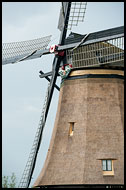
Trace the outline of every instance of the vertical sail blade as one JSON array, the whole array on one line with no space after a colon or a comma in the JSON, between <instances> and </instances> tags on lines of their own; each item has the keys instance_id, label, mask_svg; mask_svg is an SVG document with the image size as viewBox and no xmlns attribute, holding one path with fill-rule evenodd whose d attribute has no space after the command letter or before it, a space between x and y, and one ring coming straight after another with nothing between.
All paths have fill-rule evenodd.
<instances>
[{"instance_id":1,"label":"vertical sail blade","mask_svg":"<svg viewBox=\"0 0 126 190\"><path fill-rule=\"evenodd\" d=\"M72 28L72 26L77 26L79 22L83 22L84 20L86 10L87 2L72 2L71 7L70 15L69 19L68 28L70 31Z\"/></svg>"},{"instance_id":2,"label":"vertical sail blade","mask_svg":"<svg viewBox=\"0 0 126 190\"><path fill-rule=\"evenodd\" d=\"M60 15L58 24L58 28L61 32L63 29L65 18L65 13L67 2L62 2L62 5L60 11Z\"/></svg>"},{"instance_id":3,"label":"vertical sail blade","mask_svg":"<svg viewBox=\"0 0 126 190\"><path fill-rule=\"evenodd\" d=\"M79 22L83 22L84 20L86 10L87 4L87 2L71 2L71 6L70 13L68 20L69 20L68 22L67 29L71 30L72 28L72 26L77 26ZM62 2L62 5L60 11L60 15L58 24L58 28L61 32L62 31L64 24L64 17L65 7L67 2Z\"/></svg>"},{"instance_id":4,"label":"vertical sail blade","mask_svg":"<svg viewBox=\"0 0 126 190\"><path fill-rule=\"evenodd\" d=\"M36 134L34 140L31 151L29 155L29 157L27 162L21 179L18 187L21 188L28 188L29 185L31 180L35 165L35 164L37 157L38 152L42 138L43 131L45 124L45 116L46 106L48 99L50 83L48 83L48 86L46 94L44 103L41 116L40 119L39 126L38 126Z\"/></svg>"}]
</instances>

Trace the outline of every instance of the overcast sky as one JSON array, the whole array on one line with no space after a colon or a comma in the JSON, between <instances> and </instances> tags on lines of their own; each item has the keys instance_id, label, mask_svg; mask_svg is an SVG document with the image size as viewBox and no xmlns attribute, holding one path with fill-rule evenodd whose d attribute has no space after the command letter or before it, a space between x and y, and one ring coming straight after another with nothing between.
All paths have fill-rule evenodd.
<instances>
[{"instance_id":1,"label":"overcast sky","mask_svg":"<svg viewBox=\"0 0 126 190\"><path fill-rule=\"evenodd\" d=\"M38 59L26 61L14 64L10 64L2 66L2 175L10 176L13 171L17 178L17 185L19 182L27 161L32 145L36 131L38 126L43 105L47 86L48 83L46 79L39 79L39 72L41 70L47 72L51 71L54 55L45 55ZM2 2L2 43L29 40L42 37L49 35L52 35L52 40L49 46L52 44L58 44L59 40L60 32L57 28L61 3L62 2ZM84 34L120 26L124 25L124 2L88 2L84 23L80 23L77 28L73 27L72 31L77 33ZM31 184L33 184L40 172L44 162L48 148L55 119L58 101L59 92L55 89L44 132L43 138ZM58 78L57 84L60 85L60 78Z\"/></svg>"}]
</instances>

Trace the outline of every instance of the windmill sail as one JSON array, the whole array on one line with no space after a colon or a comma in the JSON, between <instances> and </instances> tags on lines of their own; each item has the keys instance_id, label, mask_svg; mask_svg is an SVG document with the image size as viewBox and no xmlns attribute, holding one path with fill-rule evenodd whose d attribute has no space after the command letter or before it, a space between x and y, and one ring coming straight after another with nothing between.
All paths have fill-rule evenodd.
<instances>
[{"instance_id":1,"label":"windmill sail","mask_svg":"<svg viewBox=\"0 0 126 190\"><path fill-rule=\"evenodd\" d=\"M84 20L86 10L87 2L72 2L71 6L71 10L69 19L68 28L69 29L71 30L72 28L72 26L77 26L79 22L83 22Z\"/></svg>"},{"instance_id":2,"label":"windmill sail","mask_svg":"<svg viewBox=\"0 0 126 190\"><path fill-rule=\"evenodd\" d=\"M44 50L46 49L48 45L51 40L51 36L52 35L48 36L32 40L17 42L7 43L3 43L2 46L2 64L4 65L10 63L15 63L23 60L32 59L39 57L41 57L43 53L43 49Z\"/></svg>"},{"instance_id":3,"label":"windmill sail","mask_svg":"<svg viewBox=\"0 0 126 190\"><path fill-rule=\"evenodd\" d=\"M65 7L67 2L62 2L62 6L60 10L60 15L58 24L58 28L61 32L63 28L64 18Z\"/></svg>"},{"instance_id":4,"label":"windmill sail","mask_svg":"<svg viewBox=\"0 0 126 190\"><path fill-rule=\"evenodd\" d=\"M40 119L39 126L38 126L34 141L32 147L31 152L30 152L28 160L26 164L25 169L24 171L21 179L19 185L20 188L25 188L29 186L31 180L32 174L34 170L35 164L36 161L39 148L42 138L43 131L45 124L45 119L44 121L45 116L46 106L48 99L49 91L50 83L48 83L48 86L46 94L44 103L41 116Z\"/></svg>"},{"instance_id":5,"label":"windmill sail","mask_svg":"<svg viewBox=\"0 0 126 190\"><path fill-rule=\"evenodd\" d=\"M79 22L83 22L84 20L86 10L87 4L87 2L71 2L71 6L70 13L68 20L67 29L71 30L72 28L72 26L77 26ZM58 24L58 28L61 32L62 31L64 24L64 14L67 2L62 2L62 5L60 11L60 15Z\"/></svg>"}]
</instances>

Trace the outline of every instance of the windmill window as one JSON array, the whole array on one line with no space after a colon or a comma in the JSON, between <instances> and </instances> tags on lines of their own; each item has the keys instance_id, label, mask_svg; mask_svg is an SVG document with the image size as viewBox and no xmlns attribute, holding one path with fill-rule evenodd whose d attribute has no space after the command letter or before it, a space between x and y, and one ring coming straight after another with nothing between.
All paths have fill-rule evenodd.
<instances>
[{"instance_id":1,"label":"windmill window","mask_svg":"<svg viewBox=\"0 0 126 190\"><path fill-rule=\"evenodd\" d=\"M105 159L107 160L102 160L102 164L103 176L114 176L114 172L113 161L115 160Z\"/></svg>"},{"instance_id":2,"label":"windmill window","mask_svg":"<svg viewBox=\"0 0 126 190\"><path fill-rule=\"evenodd\" d=\"M70 122L69 131L69 136L73 136L74 130L74 122Z\"/></svg>"},{"instance_id":3,"label":"windmill window","mask_svg":"<svg viewBox=\"0 0 126 190\"><path fill-rule=\"evenodd\" d=\"M102 160L102 167L103 171L112 171L112 160Z\"/></svg>"}]
</instances>

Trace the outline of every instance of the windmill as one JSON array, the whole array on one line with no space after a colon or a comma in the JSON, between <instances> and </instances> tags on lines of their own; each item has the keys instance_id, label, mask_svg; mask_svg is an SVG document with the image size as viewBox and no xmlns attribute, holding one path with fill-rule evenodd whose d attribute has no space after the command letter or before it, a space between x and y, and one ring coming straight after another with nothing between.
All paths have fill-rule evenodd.
<instances>
[{"instance_id":1,"label":"windmill","mask_svg":"<svg viewBox=\"0 0 126 190\"><path fill-rule=\"evenodd\" d=\"M124 53L123 48L120 46L123 45L123 41L120 42L120 38L122 41L123 35L123 27L111 29L97 33L93 33L85 35L79 35L72 33L66 40L66 34L68 26L68 21L72 22L70 24L70 28L75 20L73 18L77 17L77 23L79 21L80 15L78 17L76 15L72 16L72 19L70 20L71 16L70 15L72 8L76 12L77 9L81 12L80 10L83 9L83 16L86 8L86 3L78 2L80 3L74 3L66 2L62 3L61 14L59 22L59 29L61 30L61 34L58 46L54 45L49 49L44 49L46 48L51 37L42 38L41 47L37 47L37 42L35 42L35 48L31 50L26 53L26 49L25 48L23 54L17 54L17 52L15 56L13 51L12 53L14 56L8 58L7 48L8 44L6 44L4 49L5 53L3 57L3 64L12 63L29 59L33 59L41 56L45 54L49 54L52 52L56 53L53 63L53 68L51 72L44 74L41 70L40 77L46 77L46 79L50 81L47 92L40 121L40 124L37 132L35 138L31 152L23 175L20 183L21 187L28 187L31 179L34 168L37 155L41 140L43 130L46 120L50 104L54 88L55 86L59 90L59 88L55 85L56 79L58 75L58 70L63 79L67 77L64 73L64 68L60 67L61 66L65 67L65 72L69 74L72 69L68 66L71 64L73 69L83 68L106 67L110 66L113 67L123 68L123 61ZM85 57L81 58L82 52L85 52ZM83 4L84 8L81 7L81 4ZM78 4L79 8L75 9ZM94 52L92 49L98 50ZM90 51L92 54L86 53ZM66 60L69 65L66 65ZM71 7L74 5L74 8ZM51 76L51 79L48 77ZM27 42L29 44L31 43ZM15 45L11 44L13 46ZM16 46L17 49L17 43ZM19 48L20 49L21 45Z\"/></svg>"}]
</instances>

